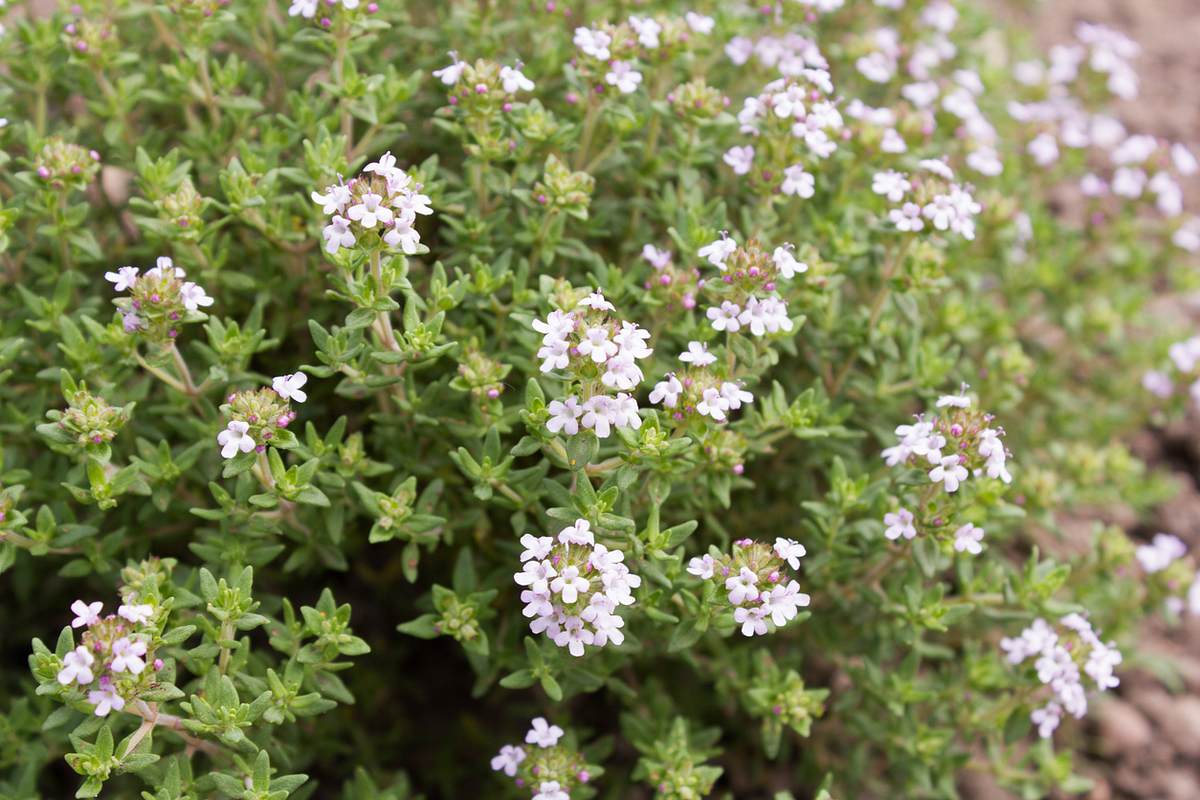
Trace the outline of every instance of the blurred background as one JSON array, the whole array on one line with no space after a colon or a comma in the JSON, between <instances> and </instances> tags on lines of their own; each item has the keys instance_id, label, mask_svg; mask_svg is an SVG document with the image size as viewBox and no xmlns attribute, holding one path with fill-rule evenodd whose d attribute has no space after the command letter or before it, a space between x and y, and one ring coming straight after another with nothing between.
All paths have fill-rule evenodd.
<instances>
[{"instance_id":1,"label":"blurred background","mask_svg":"<svg viewBox=\"0 0 1200 800\"><path fill-rule=\"evenodd\" d=\"M1082 746L1088 762L1080 771L1096 782L1087 800L1200 800L1200 622L1190 616L1180 627L1152 624L1143 631L1137 665L1126 664L1120 672L1120 689L1097 699ZM1115 106L1128 129L1186 143L1195 152L1200 141L1200 0L1047 0L1036 2L990 1L1001 13L1028 29L1043 50L1070 40L1077 22L1095 22L1119 29L1141 45L1142 53L1136 64L1141 79L1139 99ZM1195 414L1187 422L1145 432L1132 444L1136 454L1150 463L1171 468L1180 491L1149 520L1136 519L1115 496L1104 508L1064 521L1065 537L1041 543L1046 551L1061 552L1088 545L1095 524L1118 524L1143 540L1162 530L1179 535L1193 551L1200 545L1200 420ZM1163 296L1156 301L1154 319L1200 327L1200 296ZM1009 800L1014 797L980 775L963 776L963 795L972 800ZM1200 201L1200 183L1195 176L1184 190L1194 214Z\"/></svg>"}]
</instances>

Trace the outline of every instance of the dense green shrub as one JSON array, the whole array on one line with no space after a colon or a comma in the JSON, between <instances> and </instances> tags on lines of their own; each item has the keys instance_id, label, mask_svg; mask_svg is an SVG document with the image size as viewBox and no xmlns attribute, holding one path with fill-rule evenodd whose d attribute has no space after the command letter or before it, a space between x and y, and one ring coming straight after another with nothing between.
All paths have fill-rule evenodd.
<instances>
[{"instance_id":1,"label":"dense green shrub","mask_svg":"<svg viewBox=\"0 0 1200 800\"><path fill-rule=\"evenodd\" d=\"M1187 150L1127 130L1104 110L1110 98L1136 96L1135 45L1115 31L1084 25L1046 60L971 3L942 0L789 0L759 8L735 4L296 0L85 0L41 19L18 3L6 11L0 86L0 637L8 666L0 676L0 797L289 798L953 797L962 772L981 769L1030 798L1086 786L1071 764L1089 699L1118 684L1117 665L1138 661L1132 635L1147 614L1200 613L1200 583L1173 536L1142 545L1100 524L1085 548L1044 550L1071 509L1116 501L1144 510L1168 491L1119 441L1196 378L1200 341L1176 344L1143 310L1156 289L1192 281L1183 251L1200 249L1200 225L1183 215L1179 180L1197 169Z\"/></svg>"}]
</instances>

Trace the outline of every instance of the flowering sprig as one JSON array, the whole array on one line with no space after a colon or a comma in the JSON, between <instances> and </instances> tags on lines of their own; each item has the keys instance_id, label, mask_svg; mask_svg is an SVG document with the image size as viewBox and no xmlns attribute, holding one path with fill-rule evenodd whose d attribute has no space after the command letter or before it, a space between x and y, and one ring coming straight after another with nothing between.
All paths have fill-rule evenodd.
<instances>
[{"instance_id":1,"label":"flowering sprig","mask_svg":"<svg viewBox=\"0 0 1200 800\"><path fill-rule=\"evenodd\" d=\"M1086 617L1073 613L1060 618L1058 631L1041 618L1037 619L1017 637L1003 639L1000 644L1008 662L1015 666L1032 660L1039 682L1050 688L1050 698L1045 706L1032 711L1030 718L1042 738L1049 738L1058 727L1065 712L1078 719L1086 715L1088 705L1083 676L1087 676L1101 692L1120 685L1113 671L1122 661L1122 655L1113 642L1104 643L1099 637Z\"/></svg>"},{"instance_id":2,"label":"flowering sprig","mask_svg":"<svg viewBox=\"0 0 1200 800\"><path fill-rule=\"evenodd\" d=\"M644 376L637 362L649 357L653 351L648 346L650 333L636 324L616 317L615 308L600 292L593 292L581 300L570 310L555 309L543 320L533 320L532 327L543 336L537 353L541 372L561 377L570 393L562 400L553 400L548 407L547 430L555 434L577 435L581 430L590 430L600 439L608 438L614 428L641 428L637 401L632 392L642 383Z\"/></svg>"},{"instance_id":3,"label":"flowering sprig","mask_svg":"<svg viewBox=\"0 0 1200 800\"><path fill-rule=\"evenodd\" d=\"M1191 405L1200 409L1200 336L1194 336L1171 344L1168 350L1168 366L1164 369L1149 370L1142 374L1142 387L1159 400L1170 400L1179 391L1179 387L1185 387Z\"/></svg>"},{"instance_id":4,"label":"flowering sprig","mask_svg":"<svg viewBox=\"0 0 1200 800\"><path fill-rule=\"evenodd\" d=\"M595 794L587 784L604 773L602 767L587 762L586 758L568 737L564 741L564 730L543 717L535 717L522 745L504 745L490 763L493 771L502 773L512 779L517 787L530 793L531 800L582 800Z\"/></svg>"},{"instance_id":5,"label":"flowering sprig","mask_svg":"<svg viewBox=\"0 0 1200 800\"><path fill-rule=\"evenodd\" d=\"M105 273L105 279L113 284L114 290L119 293L128 292L128 296L120 297L113 301L121 315L123 331L156 344L167 345L177 338L184 323L203 321L209 317L200 309L212 306L215 301L196 282L187 280L185 270L175 265L170 257L163 256L156 259L156 266L142 273L137 267L125 266Z\"/></svg>"},{"instance_id":6,"label":"flowering sprig","mask_svg":"<svg viewBox=\"0 0 1200 800\"><path fill-rule=\"evenodd\" d=\"M312 199L331 220L323 229L326 251L332 255L343 249L363 248L367 252L392 249L411 255L422 252L420 235L416 228L417 215L431 215L430 198L421 193L422 188L408 173L396 166L396 158L388 151L376 161L366 165L360 175L347 183L332 184L322 193L312 192Z\"/></svg>"},{"instance_id":7,"label":"flowering sprig","mask_svg":"<svg viewBox=\"0 0 1200 800\"><path fill-rule=\"evenodd\" d=\"M471 63L459 59L457 53L451 52L451 65L433 71L433 75L447 88L447 100L455 115L462 118L464 131L469 135L471 143L466 147L470 155L482 157L487 162L511 156L510 149L515 147L512 127L506 119L523 97L535 89L535 84L524 72L524 65L519 61L513 65L503 65L493 61L481 59Z\"/></svg>"},{"instance_id":8,"label":"flowering sprig","mask_svg":"<svg viewBox=\"0 0 1200 800\"><path fill-rule=\"evenodd\" d=\"M737 116L740 133L752 137L750 144L736 146L725 153L724 161L737 175L746 177L752 187L763 193L810 198L814 195L816 165L834 155L846 124L833 98L834 88L829 72L822 66L806 66L802 56L794 76L772 80L756 95L746 98Z\"/></svg>"},{"instance_id":9,"label":"flowering sprig","mask_svg":"<svg viewBox=\"0 0 1200 800\"><path fill-rule=\"evenodd\" d=\"M916 422L896 427L897 444L884 450L881 454L888 466L909 465L925 469L929 480L952 495L972 476L984 476L1011 484L1012 476L1008 469L1009 454L1002 441L1004 429L990 426L994 419L991 415L971 409L971 399L964 394L943 396L938 400L934 414L918 415Z\"/></svg>"},{"instance_id":10,"label":"flowering sprig","mask_svg":"<svg viewBox=\"0 0 1200 800\"><path fill-rule=\"evenodd\" d=\"M316 22L321 28L329 29L334 26L334 17L345 15L352 19L359 15L367 15L374 14L380 9L376 2L363 2L359 0L292 0L287 12L290 17L298 17Z\"/></svg>"},{"instance_id":11,"label":"flowering sprig","mask_svg":"<svg viewBox=\"0 0 1200 800\"><path fill-rule=\"evenodd\" d=\"M796 258L794 245L788 243L778 246L769 254L755 239L740 247L734 239L723 233L721 237L698 250L697 255L719 270L719 278L699 280L699 286L714 303L705 310L705 315L714 331L730 334L744 330L755 337L792 332L794 324L789 316L787 303L780 295L781 282L788 281L810 270L808 264Z\"/></svg>"},{"instance_id":12,"label":"flowering sprig","mask_svg":"<svg viewBox=\"0 0 1200 800\"><path fill-rule=\"evenodd\" d=\"M921 162L922 171L911 175L891 170L875 173L872 185L872 191L895 205L885 215L898 232L917 233L928 227L939 232L950 231L969 241L975 238L975 219L982 210L969 188L954 181L954 173L942 160L925 160Z\"/></svg>"},{"instance_id":13,"label":"flowering sprig","mask_svg":"<svg viewBox=\"0 0 1200 800\"><path fill-rule=\"evenodd\" d=\"M932 413L920 414L914 422L896 427L897 444L884 450L882 456L889 467L910 466L922 470L929 482L916 495L901 498L900 505L884 515L884 534L887 539L911 541L920 534L939 535L953 551L973 555L982 553L985 530L972 522L959 519L956 509L965 502L958 493L967 481L988 478L1008 485L1013 480L1007 464L1010 454L1003 442L1004 428L993 427L993 416L973 409L965 384L959 394L940 396Z\"/></svg>"},{"instance_id":14,"label":"flowering sprig","mask_svg":"<svg viewBox=\"0 0 1200 800\"><path fill-rule=\"evenodd\" d=\"M810 596L800 591L800 583L788 577L785 566L799 570L799 561L806 553L805 547L792 539L778 537L772 546L742 538L735 542L729 554L708 554L692 558L686 570L695 577L719 584L732 611L733 620L746 638L761 635L785 626L799 615L799 610L810 605Z\"/></svg>"},{"instance_id":15,"label":"flowering sprig","mask_svg":"<svg viewBox=\"0 0 1200 800\"><path fill-rule=\"evenodd\" d=\"M143 598L129 597L129 602L121 603L115 613L102 615L103 603L77 600L72 604L71 629L82 629L80 642L63 655L56 676L64 701L77 705L86 703L96 716L106 716L113 711L121 711L127 703L153 687L155 672L162 669L164 662L155 656L166 615L154 602L140 602Z\"/></svg>"},{"instance_id":16,"label":"flowering sprig","mask_svg":"<svg viewBox=\"0 0 1200 800\"><path fill-rule=\"evenodd\" d=\"M689 342L689 349L678 357L687 366L676 372L669 373L655 385L649 396L650 403L663 405L676 423L686 423L689 418L706 417L715 422L727 422L731 413L754 401L754 395L745 389L741 382L726 375L727 368L721 365L713 366L719 359L700 341Z\"/></svg>"},{"instance_id":17,"label":"flowering sprig","mask_svg":"<svg viewBox=\"0 0 1200 800\"><path fill-rule=\"evenodd\" d=\"M525 588L521 593L525 616L530 619L530 630L536 634L542 634L577 657L584 655L587 646L602 647L610 643L618 647L624 642L624 620L617 612L621 606L632 606L635 601L633 591L641 585L641 578L631 572L624 562L624 553L596 542L588 520L580 519L554 537L538 537L528 533L521 538L523 570L514 575L515 583Z\"/></svg>"},{"instance_id":18,"label":"flowering sprig","mask_svg":"<svg viewBox=\"0 0 1200 800\"><path fill-rule=\"evenodd\" d=\"M273 388L260 388L255 390L230 393L221 409L227 420L226 427L216 437L223 459L233 459L240 453L264 453L269 445L280 446L280 442L292 442L295 438L283 434L296 416L290 405L289 398Z\"/></svg>"}]
</instances>

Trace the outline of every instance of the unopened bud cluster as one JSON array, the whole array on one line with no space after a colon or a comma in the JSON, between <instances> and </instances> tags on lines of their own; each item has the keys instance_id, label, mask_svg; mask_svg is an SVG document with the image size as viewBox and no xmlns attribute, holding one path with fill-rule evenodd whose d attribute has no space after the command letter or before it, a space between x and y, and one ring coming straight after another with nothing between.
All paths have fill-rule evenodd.
<instances>
[{"instance_id":1,"label":"unopened bud cluster","mask_svg":"<svg viewBox=\"0 0 1200 800\"><path fill-rule=\"evenodd\" d=\"M100 154L94 150L89 150L58 138L50 138L38 153L33 164L34 171L39 179L56 190L65 188L82 189L92 182L100 168Z\"/></svg>"}]
</instances>

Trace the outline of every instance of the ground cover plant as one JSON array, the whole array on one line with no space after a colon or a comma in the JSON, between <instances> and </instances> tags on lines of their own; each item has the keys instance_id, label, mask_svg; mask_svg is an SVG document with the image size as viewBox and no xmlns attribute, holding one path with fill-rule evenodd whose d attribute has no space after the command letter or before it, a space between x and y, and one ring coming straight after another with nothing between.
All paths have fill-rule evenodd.
<instances>
[{"instance_id":1,"label":"ground cover plant","mask_svg":"<svg viewBox=\"0 0 1200 800\"><path fill-rule=\"evenodd\" d=\"M1069 511L1116 500L1145 511L1168 496L1169 484L1134 458L1120 437L1200 401L1200 338L1161 326L1146 306L1158 290L1192 286L1200 222L1185 211L1182 183L1199 169L1188 149L1126 127L1109 109L1138 95L1137 43L1093 23L1045 54L975 3L940 0L786 0L778 4L198 0L87 0L44 14L9 0L0 38L0 495L1 797L281 798L953 798L962 774L983 770L1025 798L1088 789L1073 765L1090 705L1140 659L1134 635L1147 617L1200 614L1195 562L1169 530L1142 542L1100 523L1084 555L1055 559L1039 548Z\"/></svg>"}]
</instances>

